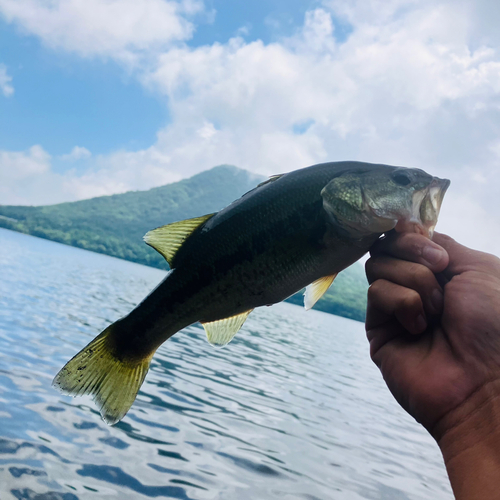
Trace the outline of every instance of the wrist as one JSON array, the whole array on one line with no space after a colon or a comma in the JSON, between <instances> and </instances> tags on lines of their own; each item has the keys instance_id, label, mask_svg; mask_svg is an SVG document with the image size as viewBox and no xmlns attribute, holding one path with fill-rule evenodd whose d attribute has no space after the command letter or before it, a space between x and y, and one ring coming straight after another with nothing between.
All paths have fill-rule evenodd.
<instances>
[{"instance_id":1,"label":"wrist","mask_svg":"<svg viewBox=\"0 0 500 500\"><path fill-rule=\"evenodd\" d=\"M485 498L492 499L500 498L500 380L494 380L482 386L469 396L465 402L447 414L437 423L432 432L441 450L453 490L457 499Z\"/></svg>"}]
</instances>

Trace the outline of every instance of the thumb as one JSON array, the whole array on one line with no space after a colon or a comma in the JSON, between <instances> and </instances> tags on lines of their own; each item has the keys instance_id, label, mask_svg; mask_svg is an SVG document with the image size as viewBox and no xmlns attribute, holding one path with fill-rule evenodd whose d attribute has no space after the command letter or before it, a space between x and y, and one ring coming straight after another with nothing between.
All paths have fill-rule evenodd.
<instances>
[{"instance_id":1,"label":"thumb","mask_svg":"<svg viewBox=\"0 0 500 500\"><path fill-rule=\"evenodd\" d=\"M449 264L443 274L449 279L456 275L461 274L467 271L474 271L485 272L490 274L496 270L498 275L500 275L500 260L496 257L490 254L472 249L459 243L447 235L435 232L432 239L436 243L444 248L449 253Z\"/></svg>"}]
</instances>

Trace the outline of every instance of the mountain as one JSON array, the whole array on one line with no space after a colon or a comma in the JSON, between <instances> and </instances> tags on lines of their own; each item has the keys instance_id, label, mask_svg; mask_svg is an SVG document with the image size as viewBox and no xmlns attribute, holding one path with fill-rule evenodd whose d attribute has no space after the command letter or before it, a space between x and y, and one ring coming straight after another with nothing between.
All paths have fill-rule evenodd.
<instances>
[{"instance_id":1,"label":"mountain","mask_svg":"<svg viewBox=\"0 0 500 500\"><path fill-rule=\"evenodd\" d=\"M147 191L135 191L117 195L97 197L92 199L47 206L0 206L0 226L85 249L164 269L168 268L162 256L143 242L142 237L149 230L171 222L210 213L219 210L255 186L263 178L232 166L220 166L179 182L151 189Z\"/></svg>"},{"instance_id":2,"label":"mountain","mask_svg":"<svg viewBox=\"0 0 500 500\"><path fill-rule=\"evenodd\" d=\"M230 165L222 165L178 182L144 191L133 191L121 194L46 206L10 206L0 205L0 226L9 229L162 269L168 269L163 257L142 241L143 235L151 229L172 222L218 211L257 185L264 178ZM353 266L339 275L334 285L316 305L316 309L363 321L365 312L367 282L360 264ZM293 303L303 304L302 294L298 293L288 300Z\"/></svg>"}]
</instances>

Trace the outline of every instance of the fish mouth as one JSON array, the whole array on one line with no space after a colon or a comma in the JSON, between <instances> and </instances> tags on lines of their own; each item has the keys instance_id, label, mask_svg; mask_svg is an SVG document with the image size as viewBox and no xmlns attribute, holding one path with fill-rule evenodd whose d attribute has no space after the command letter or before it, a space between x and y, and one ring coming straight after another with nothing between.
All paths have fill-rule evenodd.
<instances>
[{"instance_id":1,"label":"fish mouth","mask_svg":"<svg viewBox=\"0 0 500 500\"><path fill-rule=\"evenodd\" d=\"M412 205L410 217L398 221L395 229L399 232L415 232L424 235L431 239L437 222L444 196L450 184L450 180L434 177L427 188L414 193L412 199Z\"/></svg>"},{"instance_id":2,"label":"fish mouth","mask_svg":"<svg viewBox=\"0 0 500 500\"><path fill-rule=\"evenodd\" d=\"M422 200L419 209L420 218L424 231L431 240L437 223L443 199L446 192L450 184L449 179L440 179L435 177L429 186L427 193Z\"/></svg>"},{"instance_id":3,"label":"fish mouth","mask_svg":"<svg viewBox=\"0 0 500 500\"><path fill-rule=\"evenodd\" d=\"M444 196L447 190L451 183L449 179L444 179L434 178L434 179L429 187L428 195L430 199L432 205L438 217Z\"/></svg>"}]
</instances>

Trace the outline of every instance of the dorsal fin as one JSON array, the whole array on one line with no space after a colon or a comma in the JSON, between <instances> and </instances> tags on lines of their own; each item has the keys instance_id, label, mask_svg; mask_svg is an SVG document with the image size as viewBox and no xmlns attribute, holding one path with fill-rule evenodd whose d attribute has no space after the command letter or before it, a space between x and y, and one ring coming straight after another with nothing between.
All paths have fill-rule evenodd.
<instances>
[{"instance_id":1,"label":"dorsal fin","mask_svg":"<svg viewBox=\"0 0 500 500\"><path fill-rule=\"evenodd\" d=\"M315 304L324 294L326 292L333 282L338 273L333 274L333 275L320 278L307 286L304 295L304 305L306 310L310 310Z\"/></svg>"},{"instance_id":2,"label":"dorsal fin","mask_svg":"<svg viewBox=\"0 0 500 500\"><path fill-rule=\"evenodd\" d=\"M171 265L172 260L178 250L193 231L209 219L215 215L215 213L172 223L155 229L148 232L143 238L146 243L162 254L169 264Z\"/></svg>"},{"instance_id":3,"label":"dorsal fin","mask_svg":"<svg viewBox=\"0 0 500 500\"><path fill-rule=\"evenodd\" d=\"M201 322L206 332L209 343L216 347L222 347L231 341L244 323L249 314L253 309L244 312L227 318L210 322Z\"/></svg>"},{"instance_id":4,"label":"dorsal fin","mask_svg":"<svg viewBox=\"0 0 500 500\"><path fill-rule=\"evenodd\" d=\"M271 176L266 180L258 184L257 187L260 187L269 183L273 182L283 176L285 174L277 174Z\"/></svg>"}]
</instances>

